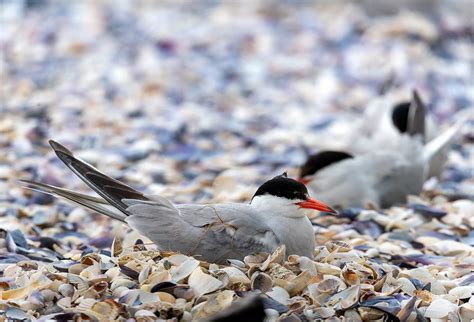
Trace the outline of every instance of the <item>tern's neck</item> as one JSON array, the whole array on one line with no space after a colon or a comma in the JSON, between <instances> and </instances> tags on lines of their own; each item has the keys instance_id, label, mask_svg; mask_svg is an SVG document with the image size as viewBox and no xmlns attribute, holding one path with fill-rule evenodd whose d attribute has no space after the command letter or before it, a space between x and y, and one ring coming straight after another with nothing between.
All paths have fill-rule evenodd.
<instances>
[{"instance_id":1,"label":"tern's neck","mask_svg":"<svg viewBox=\"0 0 474 322\"><path fill-rule=\"evenodd\" d=\"M298 201L270 195L261 195L253 198L251 205L253 207L263 214L267 214L274 217L279 216L283 217L298 218L305 216L305 212L298 208L300 207L294 203L298 202Z\"/></svg>"}]
</instances>

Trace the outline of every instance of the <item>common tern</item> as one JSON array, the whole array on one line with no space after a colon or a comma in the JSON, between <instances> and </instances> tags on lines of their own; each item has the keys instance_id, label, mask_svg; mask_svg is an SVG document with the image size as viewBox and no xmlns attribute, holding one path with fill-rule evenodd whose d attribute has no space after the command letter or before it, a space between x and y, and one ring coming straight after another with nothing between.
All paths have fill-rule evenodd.
<instances>
[{"instance_id":1,"label":"common tern","mask_svg":"<svg viewBox=\"0 0 474 322\"><path fill-rule=\"evenodd\" d=\"M370 151L358 155L345 151L322 151L309 157L300 168L299 180L308 185L310 194L317 194L319 199L324 202L344 208L351 207L365 207L370 204L379 207L386 208L398 204L405 203L407 195L413 194L417 195L421 192L424 182L433 175L441 173L443 166L446 161L446 155L453 140L463 124L467 115L461 115L452 126L437 137L426 144L421 143L422 136L417 131L412 132L412 136L401 136L398 140L398 147L394 149L383 149L375 147Z\"/></svg>"},{"instance_id":2,"label":"common tern","mask_svg":"<svg viewBox=\"0 0 474 322\"><path fill-rule=\"evenodd\" d=\"M97 169L76 157L64 146L50 139L50 144L58 157L83 181L101 197L96 197L41 183L27 180L21 180L31 188L68 199L95 211L126 223L131 227L150 239L161 249L199 256L209 262L223 263L227 259L241 259L250 253L263 252L272 252L280 245L286 245L286 255L295 254L312 258L315 244L313 227L307 216L309 210L336 213L331 207L310 197L305 185L286 176L286 173L275 177L262 184L255 193L249 204L174 204L166 198L158 196L147 196L127 185L102 173Z\"/></svg>"}]
</instances>

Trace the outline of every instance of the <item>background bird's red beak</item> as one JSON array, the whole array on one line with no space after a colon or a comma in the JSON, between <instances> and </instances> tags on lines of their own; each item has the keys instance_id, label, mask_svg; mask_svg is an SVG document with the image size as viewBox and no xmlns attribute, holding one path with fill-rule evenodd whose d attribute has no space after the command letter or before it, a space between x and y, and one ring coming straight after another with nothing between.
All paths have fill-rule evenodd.
<instances>
[{"instance_id":1,"label":"background bird's red beak","mask_svg":"<svg viewBox=\"0 0 474 322\"><path fill-rule=\"evenodd\" d=\"M303 183L305 185L306 185L312 180L305 178L300 178L295 180L298 180L296 181Z\"/></svg>"},{"instance_id":2,"label":"background bird's red beak","mask_svg":"<svg viewBox=\"0 0 474 322\"><path fill-rule=\"evenodd\" d=\"M334 214L337 214L337 211L336 211L327 205L322 202L319 201L312 198L309 198L305 201L297 203L300 207L301 208L318 210L319 211L326 212Z\"/></svg>"}]
</instances>

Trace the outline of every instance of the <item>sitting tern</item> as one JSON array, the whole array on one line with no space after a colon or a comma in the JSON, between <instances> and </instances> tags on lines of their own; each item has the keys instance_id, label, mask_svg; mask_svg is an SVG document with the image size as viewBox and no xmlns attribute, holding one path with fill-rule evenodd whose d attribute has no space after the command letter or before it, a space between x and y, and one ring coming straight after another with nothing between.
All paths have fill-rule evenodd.
<instances>
[{"instance_id":1,"label":"sitting tern","mask_svg":"<svg viewBox=\"0 0 474 322\"><path fill-rule=\"evenodd\" d=\"M314 231L311 223L306 215L312 210L335 213L329 206L310 197L305 185L287 177L285 173L262 184L257 190L249 204L175 204L163 197L147 196L125 184L102 173L90 165L76 157L65 147L50 139L50 144L58 157L83 181L101 197L96 197L41 183L27 180L21 180L31 188L68 199L95 211L126 223L131 227L150 239L161 249L199 256L209 262L224 263L226 259L241 259L249 254L259 252L273 252L279 245L286 245L286 255L295 254L312 258L315 245Z\"/></svg>"}]
</instances>

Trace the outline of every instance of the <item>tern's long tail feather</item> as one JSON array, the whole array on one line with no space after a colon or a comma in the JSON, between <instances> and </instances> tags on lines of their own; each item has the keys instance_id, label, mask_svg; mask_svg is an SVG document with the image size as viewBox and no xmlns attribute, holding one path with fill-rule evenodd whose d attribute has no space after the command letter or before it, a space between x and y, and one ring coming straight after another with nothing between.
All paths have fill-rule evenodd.
<instances>
[{"instance_id":1,"label":"tern's long tail feather","mask_svg":"<svg viewBox=\"0 0 474 322\"><path fill-rule=\"evenodd\" d=\"M92 196L72 191L67 189L61 188L46 184L28 180L19 180L24 183L27 184L28 188L53 195L62 197L69 200L86 207L97 212L108 216L115 219L125 222L126 215L111 206L106 200Z\"/></svg>"},{"instance_id":2,"label":"tern's long tail feather","mask_svg":"<svg viewBox=\"0 0 474 322\"><path fill-rule=\"evenodd\" d=\"M447 158L447 154L449 147L453 142L462 127L468 119L474 117L465 111L461 111L458 115L457 120L453 125L438 136L425 144L423 151L423 158L429 166L429 177L434 176L438 176L440 175Z\"/></svg>"},{"instance_id":3,"label":"tern's long tail feather","mask_svg":"<svg viewBox=\"0 0 474 322\"><path fill-rule=\"evenodd\" d=\"M127 185L102 173L94 167L75 157L72 152L62 145L52 140L48 141L58 157L82 180L91 188L111 205L115 207L126 215L128 215L127 210L127 205L121 201L124 199L150 200L139 192Z\"/></svg>"}]
</instances>

